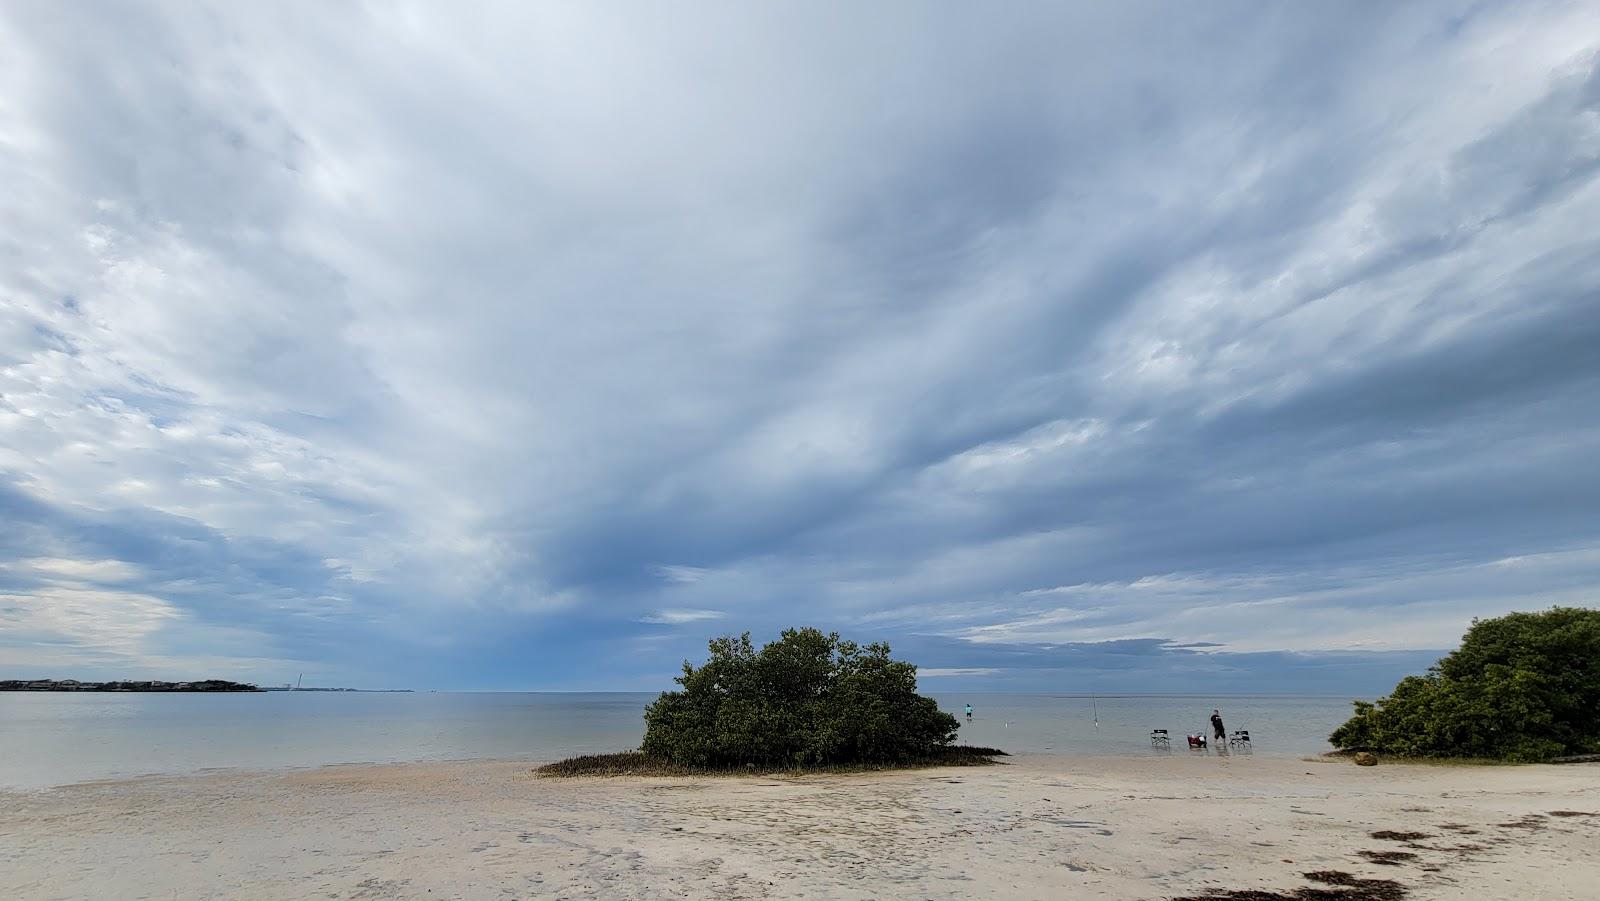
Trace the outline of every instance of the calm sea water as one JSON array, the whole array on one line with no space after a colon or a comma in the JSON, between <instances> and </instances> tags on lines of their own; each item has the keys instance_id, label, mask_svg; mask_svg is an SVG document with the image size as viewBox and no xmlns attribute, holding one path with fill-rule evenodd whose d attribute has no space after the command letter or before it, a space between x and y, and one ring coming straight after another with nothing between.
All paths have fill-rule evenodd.
<instances>
[{"instance_id":1,"label":"calm sea water","mask_svg":"<svg viewBox=\"0 0 1600 901\"><path fill-rule=\"evenodd\" d=\"M134 694L0 692L0 788L32 788L136 775L188 773L217 768L263 769L347 763L496 758L539 760L636 747L643 732L642 711L653 694L431 693L404 694L348 693ZM960 741L1025 754L1150 754L1150 729L1169 728L1183 754L1183 734L1205 730L1212 707L1221 706L1228 729L1250 729L1257 754L1303 755L1327 750L1326 735L1349 714L1348 700L1335 698L1081 697L1056 695L934 694L952 714L973 703L974 721L962 725Z\"/></svg>"}]
</instances>

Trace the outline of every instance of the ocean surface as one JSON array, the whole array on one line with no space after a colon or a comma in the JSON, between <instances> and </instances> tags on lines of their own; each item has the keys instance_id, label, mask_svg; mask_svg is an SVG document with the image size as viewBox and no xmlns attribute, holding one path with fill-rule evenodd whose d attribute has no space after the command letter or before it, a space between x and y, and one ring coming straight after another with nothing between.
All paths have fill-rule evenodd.
<instances>
[{"instance_id":1,"label":"ocean surface","mask_svg":"<svg viewBox=\"0 0 1600 901\"><path fill-rule=\"evenodd\" d=\"M347 763L426 761L483 758L543 760L636 747L643 733L642 711L654 694L590 693L349 693L299 692L184 694L0 692L0 788L25 789L129 776L190 773L221 768L268 769ZM1176 739L1171 753L1186 753L1183 735L1208 730L1212 707L1221 707L1228 730L1249 729L1256 754L1303 755L1327 751L1326 735L1350 714L1349 699L1320 697L1083 696L1039 694L935 694L943 708L958 715L966 702L974 706L974 720L962 724L959 742L998 747L1014 754L1151 755L1150 730L1166 727Z\"/></svg>"}]
</instances>

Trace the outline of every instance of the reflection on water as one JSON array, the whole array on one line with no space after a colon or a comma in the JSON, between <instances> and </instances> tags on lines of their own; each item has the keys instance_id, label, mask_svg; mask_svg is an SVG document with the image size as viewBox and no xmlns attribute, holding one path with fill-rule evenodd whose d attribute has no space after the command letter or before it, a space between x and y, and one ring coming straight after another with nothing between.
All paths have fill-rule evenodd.
<instances>
[{"instance_id":1,"label":"reflection on water","mask_svg":"<svg viewBox=\"0 0 1600 901\"><path fill-rule=\"evenodd\" d=\"M154 773L184 773L213 768L275 768L345 763L487 758L543 759L635 747L643 731L642 710L653 694L420 693L416 694L313 693L188 694L4 693L0 693L0 786L24 788ZM1091 697L934 692L943 708L959 716L965 703L974 705L974 720L962 723L959 741L1021 753L1128 754L1186 753L1183 735L1194 731L1210 736L1209 712L1219 706L1229 730L1249 729L1258 754L1308 754L1327 750L1326 735L1350 713L1347 700L1325 698ZM1154 728L1168 728L1175 746L1166 752L1152 747L1148 738ZM1206 753L1228 753L1215 744Z\"/></svg>"}]
</instances>

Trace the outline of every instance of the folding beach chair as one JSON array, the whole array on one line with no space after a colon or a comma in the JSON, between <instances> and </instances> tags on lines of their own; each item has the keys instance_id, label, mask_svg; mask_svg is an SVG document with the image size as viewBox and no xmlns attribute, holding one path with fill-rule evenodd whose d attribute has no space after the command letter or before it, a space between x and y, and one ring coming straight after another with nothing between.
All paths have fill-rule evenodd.
<instances>
[{"instance_id":1,"label":"folding beach chair","mask_svg":"<svg viewBox=\"0 0 1600 901\"><path fill-rule=\"evenodd\" d=\"M1233 733L1229 740L1230 747L1239 748L1251 748L1251 740L1248 730L1238 730Z\"/></svg>"},{"instance_id":2,"label":"folding beach chair","mask_svg":"<svg viewBox=\"0 0 1600 901\"><path fill-rule=\"evenodd\" d=\"M1167 729L1153 729L1151 735L1151 743L1153 747L1170 747L1170 737Z\"/></svg>"}]
</instances>

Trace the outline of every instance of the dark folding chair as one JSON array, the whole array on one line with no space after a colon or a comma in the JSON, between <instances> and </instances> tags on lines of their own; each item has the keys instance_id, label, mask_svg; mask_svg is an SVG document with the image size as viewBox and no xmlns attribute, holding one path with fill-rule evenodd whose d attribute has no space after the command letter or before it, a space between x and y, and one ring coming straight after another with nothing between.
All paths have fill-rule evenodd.
<instances>
[{"instance_id":1,"label":"dark folding chair","mask_svg":"<svg viewBox=\"0 0 1600 901\"><path fill-rule=\"evenodd\" d=\"M1252 748L1249 732L1246 730L1236 730L1229 739L1229 746L1236 748Z\"/></svg>"},{"instance_id":2,"label":"dark folding chair","mask_svg":"<svg viewBox=\"0 0 1600 901\"><path fill-rule=\"evenodd\" d=\"M1167 729L1154 729L1151 734L1151 743L1153 747L1170 747L1170 737Z\"/></svg>"}]
</instances>

